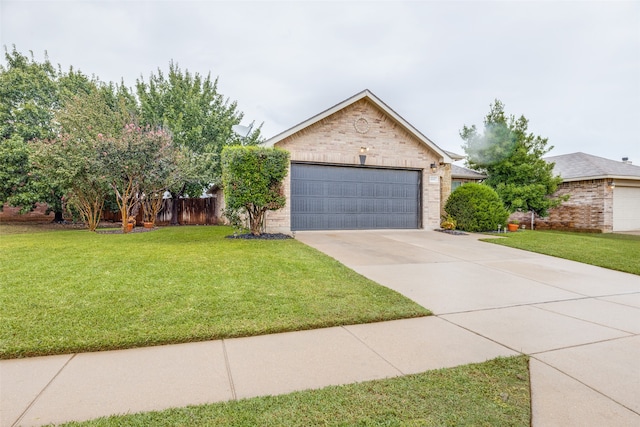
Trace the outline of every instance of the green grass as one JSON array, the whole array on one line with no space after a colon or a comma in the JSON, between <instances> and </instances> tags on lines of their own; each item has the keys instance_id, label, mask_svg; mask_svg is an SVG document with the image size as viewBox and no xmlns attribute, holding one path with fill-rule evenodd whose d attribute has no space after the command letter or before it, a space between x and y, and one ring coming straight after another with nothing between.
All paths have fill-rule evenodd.
<instances>
[{"instance_id":1,"label":"green grass","mask_svg":"<svg viewBox=\"0 0 640 427\"><path fill-rule=\"evenodd\" d=\"M640 275L640 236L619 234L599 234L568 232L544 231L519 231L515 233L507 233L505 238L483 239L484 241L576 261L606 268Z\"/></svg>"},{"instance_id":2,"label":"green grass","mask_svg":"<svg viewBox=\"0 0 640 427\"><path fill-rule=\"evenodd\" d=\"M265 241L225 239L233 231L226 227L170 227L147 233L123 234L98 234L80 230L11 234L0 228L0 359L115 349L246 336L430 315L427 310L395 292L370 281L327 256L295 240Z\"/></svg>"},{"instance_id":3,"label":"green grass","mask_svg":"<svg viewBox=\"0 0 640 427\"><path fill-rule=\"evenodd\" d=\"M64 426L294 426L477 426L530 426L530 389L527 356L500 358L486 362L402 377L293 393L288 395L264 397L155 412L103 418L81 423L69 423Z\"/></svg>"}]
</instances>

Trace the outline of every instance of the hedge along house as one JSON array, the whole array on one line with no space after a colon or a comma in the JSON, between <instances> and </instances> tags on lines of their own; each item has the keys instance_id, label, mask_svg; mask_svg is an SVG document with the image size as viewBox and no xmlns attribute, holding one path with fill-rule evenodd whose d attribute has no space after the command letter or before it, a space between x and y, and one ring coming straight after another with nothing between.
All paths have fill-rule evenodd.
<instances>
[{"instance_id":1,"label":"hedge along house","mask_svg":"<svg viewBox=\"0 0 640 427\"><path fill-rule=\"evenodd\" d=\"M451 159L447 153L426 137L369 91L365 90L348 99L264 142L264 146L277 147L290 152L290 168L284 183L284 191L287 198L286 208L267 214L266 229L270 232L286 232L305 230L403 229L439 228L443 203L451 192Z\"/></svg>"},{"instance_id":2,"label":"hedge along house","mask_svg":"<svg viewBox=\"0 0 640 427\"><path fill-rule=\"evenodd\" d=\"M562 182L556 192L557 195L567 195L571 197L559 207L549 211L549 216L545 218L536 218L536 228L541 229L551 229L599 232L611 232L640 230L640 166L633 165L627 159L616 161L579 152L545 158L546 161L555 163L553 173L562 177Z\"/></svg>"}]
</instances>

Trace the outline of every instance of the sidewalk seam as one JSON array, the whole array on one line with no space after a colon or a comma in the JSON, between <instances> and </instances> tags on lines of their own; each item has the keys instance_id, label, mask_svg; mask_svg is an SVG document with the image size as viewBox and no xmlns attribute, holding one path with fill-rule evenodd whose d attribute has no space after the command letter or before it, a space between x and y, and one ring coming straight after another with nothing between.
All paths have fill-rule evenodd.
<instances>
[{"instance_id":1,"label":"sidewalk seam","mask_svg":"<svg viewBox=\"0 0 640 427\"><path fill-rule=\"evenodd\" d=\"M71 356L53 376L38 393L25 409L18 417L13 424L10 425L13 427L18 426L24 417L28 412L35 404L41 396L56 379L74 358L76 357L77 353L71 354Z\"/></svg>"},{"instance_id":2,"label":"sidewalk seam","mask_svg":"<svg viewBox=\"0 0 640 427\"><path fill-rule=\"evenodd\" d=\"M225 365L229 382L232 398L232 400L237 400L237 397L234 383L228 355L226 347L226 344L224 339L222 339L221 342L223 350Z\"/></svg>"},{"instance_id":3,"label":"sidewalk seam","mask_svg":"<svg viewBox=\"0 0 640 427\"><path fill-rule=\"evenodd\" d=\"M467 327L463 326L443 317L440 315L433 315L436 317L447 322L452 325L456 326L473 334L496 344L507 349L515 352L521 355L529 355L520 349L520 350L511 347L494 339L484 335ZM482 310L477 310L480 311Z\"/></svg>"},{"instance_id":4,"label":"sidewalk seam","mask_svg":"<svg viewBox=\"0 0 640 427\"><path fill-rule=\"evenodd\" d=\"M593 387L581 380L556 367L545 361L538 358L533 355L529 356L529 357L553 369L577 382L614 403L630 411L635 414L640 415L637 411L614 399L612 397Z\"/></svg>"},{"instance_id":5,"label":"sidewalk seam","mask_svg":"<svg viewBox=\"0 0 640 427\"><path fill-rule=\"evenodd\" d=\"M347 328L350 325L346 325L344 326L340 326L340 327L352 336L358 341L362 344L373 353L383 360L390 366L394 369L402 376L407 375L401 370L374 349Z\"/></svg>"}]
</instances>

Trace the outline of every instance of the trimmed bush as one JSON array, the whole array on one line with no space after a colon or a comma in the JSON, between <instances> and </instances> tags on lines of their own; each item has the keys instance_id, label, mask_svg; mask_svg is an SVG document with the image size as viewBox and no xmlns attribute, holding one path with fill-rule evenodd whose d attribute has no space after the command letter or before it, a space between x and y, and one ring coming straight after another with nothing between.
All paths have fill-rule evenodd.
<instances>
[{"instance_id":1,"label":"trimmed bush","mask_svg":"<svg viewBox=\"0 0 640 427\"><path fill-rule=\"evenodd\" d=\"M252 146L228 146L222 150L222 178L224 189L227 215L233 218L243 214L248 215L251 233L256 236L260 235L264 217L267 210L278 210L285 206L286 199L283 193L283 181L287 174L289 161L289 153L281 149Z\"/></svg>"},{"instance_id":2,"label":"trimmed bush","mask_svg":"<svg viewBox=\"0 0 640 427\"><path fill-rule=\"evenodd\" d=\"M458 229L470 232L492 231L497 229L499 225L504 226L509 214L500 198L494 189L486 185L474 183L469 183L462 185L452 192L445 205L445 210L456 222Z\"/></svg>"}]
</instances>

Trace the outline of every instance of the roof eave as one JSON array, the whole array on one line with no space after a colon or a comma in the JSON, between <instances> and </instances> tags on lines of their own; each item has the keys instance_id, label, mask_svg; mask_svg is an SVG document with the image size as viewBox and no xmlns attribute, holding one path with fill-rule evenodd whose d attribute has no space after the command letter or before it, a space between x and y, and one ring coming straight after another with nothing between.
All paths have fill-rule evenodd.
<instances>
[{"instance_id":1,"label":"roof eave","mask_svg":"<svg viewBox=\"0 0 640 427\"><path fill-rule=\"evenodd\" d=\"M616 179L623 180L636 180L640 181L640 177L638 176L621 175L613 174L600 174L602 175L586 176L582 176L566 178L562 178L562 182L572 182L592 180Z\"/></svg>"}]
</instances>

